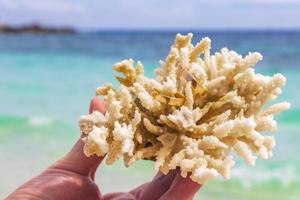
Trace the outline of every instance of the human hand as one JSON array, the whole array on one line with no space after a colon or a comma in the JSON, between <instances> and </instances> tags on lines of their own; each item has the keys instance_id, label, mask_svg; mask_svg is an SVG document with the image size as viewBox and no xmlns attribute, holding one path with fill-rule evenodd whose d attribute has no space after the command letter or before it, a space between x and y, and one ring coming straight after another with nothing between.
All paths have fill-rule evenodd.
<instances>
[{"instance_id":1,"label":"human hand","mask_svg":"<svg viewBox=\"0 0 300 200\"><path fill-rule=\"evenodd\" d=\"M188 200L192 199L201 186L190 179L181 177L179 170L174 170L165 175L160 172L154 177L152 181L146 183L128 192L119 192L102 195L98 187L95 182L95 174L98 167L104 158L104 157L99 158L95 156L90 157L86 157L83 152L83 143L80 138L71 151L65 156L36 177L30 180L16 190L5 199L8 200L16 200L20 199L25 200L159 200ZM99 99L95 98L91 101L90 108L90 112L97 110L101 112L105 112L105 106Z\"/></svg>"}]
</instances>

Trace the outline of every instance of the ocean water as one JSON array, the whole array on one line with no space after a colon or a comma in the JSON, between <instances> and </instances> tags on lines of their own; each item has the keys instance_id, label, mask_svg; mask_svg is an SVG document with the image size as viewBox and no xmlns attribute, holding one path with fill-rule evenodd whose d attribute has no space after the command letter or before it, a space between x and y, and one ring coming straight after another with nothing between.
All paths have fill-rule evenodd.
<instances>
[{"instance_id":1,"label":"ocean water","mask_svg":"<svg viewBox=\"0 0 300 200\"><path fill-rule=\"evenodd\" d=\"M74 35L0 35L0 178L0 200L24 181L35 175L67 152L79 137L78 119L81 114L87 113L89 101L93 96L96 87L108 82L117 83L114 78L114 73L111 68L112 64L127 58L143 61L147 76L154 76L153 70L158 66L158 61L166 56L177 32L112 32L108 31L99 33L85 33ZM197 199L232 200L246 200L250 199L273 200L280 199L295 200L300 198L300 134L300 32L295 31L283 32L257 32L253 31L227 32L204 32L194 32L194 42L200 41L201 37L208 36L212 39L213 51L217 51L225 46L244 55L251 51L260 51L264 56L264 60L256 66L256 70L264 74L282 73L286 76L288 81L278 101L283 100L292 102L292 108L278 117L278 130L275 134L277 141L273 159L266 161L259 160L255 168L249 167L239 160L237 165L232 172L232 179L228 181L220 179L208 182L199 193ZM154 175L153 162L141 161L126 169L120 161L111 167L101 166L97 175L97 180L103 193L113 191L125 191L150 179Z\"/></svg>"}]
</instances>

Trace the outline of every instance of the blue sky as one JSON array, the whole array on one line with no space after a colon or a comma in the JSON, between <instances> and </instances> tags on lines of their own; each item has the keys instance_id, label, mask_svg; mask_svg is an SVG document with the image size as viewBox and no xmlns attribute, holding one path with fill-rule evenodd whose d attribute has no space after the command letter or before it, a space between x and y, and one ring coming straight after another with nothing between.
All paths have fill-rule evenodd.
<instances>
[{"instance_id":1,"label":"blue sky","mask_svg":"<svg viewBox=\"0 0 300 200\"><path fill-rule=\"evenodd\" d=\"M53 26L68 25L83 29L103 29L108 28L125 29L162 29L183 28L206 29L215 28L219 29L236 28L244 28L248 29L252 28L263 29L273 28L277 29L286 28L290 29L295 28L300 29L300 0L198 0L0 0L0 23L6 23L17 24L37 22Z\"/></svg>"}]
</instances>

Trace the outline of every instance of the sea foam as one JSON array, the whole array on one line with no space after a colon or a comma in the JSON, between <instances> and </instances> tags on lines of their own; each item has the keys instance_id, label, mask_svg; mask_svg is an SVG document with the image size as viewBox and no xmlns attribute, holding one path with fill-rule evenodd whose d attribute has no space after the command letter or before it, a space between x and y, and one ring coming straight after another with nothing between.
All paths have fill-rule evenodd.
<instances>
[{"instance_id":1,"label":"sea foam","mask_svg":"<svg viewBox=\"0 0 300 200\"><path fill-rule=\"evenodd\" d=\"M47 125L51 124L53 120L51 118L44 116L32 116L34 117L30 117L29 120L29 125L34 126L38 126Z\"/></svg>"}]
</instances>

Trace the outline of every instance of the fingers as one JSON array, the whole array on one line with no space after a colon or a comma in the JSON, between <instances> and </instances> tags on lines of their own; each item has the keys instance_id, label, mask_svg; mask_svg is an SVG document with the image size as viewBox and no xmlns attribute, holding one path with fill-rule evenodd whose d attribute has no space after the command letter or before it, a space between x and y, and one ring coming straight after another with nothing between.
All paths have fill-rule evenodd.
<instances>
[{"instance_id":1,"label":"fingers","mask_svg":"<svg viewBox=\"0 0 300 200\"><path fill-rule=\"evenodd\" d=\"M105 105L99 98L95 97L94 97L90 103L89 112L90 113L92 113L94 111L98 111L102 113L106 112L105 111Z\"/></svg>"},{"instance_id":2,"label":"fingers","mask_svg":"<svg viewBox=\"0 0 300 200\"><path fill-rule=\"evenodd\" d=\"M130 193L134 193L136 195L137 199L149 200L158 199L168 190L177 174L179 170L172 170L166 175L162 174L161 172L157 173L157 174L150 183L142 185L142 187L138 187L138 188L130 192Z\"/></svg>"},{"instance_id":3,"label":"fingers","mask_svg":"<svg viewBox=\"0 0 300 200\"><path fill-rule=\"evenodd\" d=\"M173 200L177 199L184 200L189 200L193 199L193 198L197 192L202 186L191 180L189 177L185 178L184 178L178 173L175 178L172 184L168 190L159 200Z\"/></svg>"},{"instance_id":4,"label":"fingers","mask_svg":"<svg viewBox=\"0 0 300 200\"><path fill-rule=\"evenodd\" d=\"M100 199L103 200L136 200L136 198L133 194L125 192L117 192L115 193L110 193L105 195Z\"/></svg>"},{"instance_id":5,"label":"fingers","mask_svg":"<svg viewBox=\"0 0 300 200\"><path fill-rule=\"evenodd\" d=\"M83 148L84 144L82 140L80 138L75 145L69 153L62 159L57 162L54 166L54 167L63 169L75 172L76 173L84 175L90 175L92 179L94 179L94 175L97 168L101 162L104 158L104 157L99 158L99 157L94 156L88 157L83 153ZM90 113L96 110L100 111L101 112L105 112L105 106L103 102L97 98L95 98L91 101L89 109Z\"/></svg>"},{"instance_id":6,"label":"fingers","mask_svg":"<svg viewBox=\"0 0 300 200\"><path fill-rule=\"evenodd\" d=\"M136 197L136 198L140 197L141 192L151 183L149 182L147 182L130 191L129 193Z\"/></svg>"}]
</instances>

